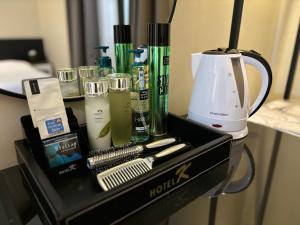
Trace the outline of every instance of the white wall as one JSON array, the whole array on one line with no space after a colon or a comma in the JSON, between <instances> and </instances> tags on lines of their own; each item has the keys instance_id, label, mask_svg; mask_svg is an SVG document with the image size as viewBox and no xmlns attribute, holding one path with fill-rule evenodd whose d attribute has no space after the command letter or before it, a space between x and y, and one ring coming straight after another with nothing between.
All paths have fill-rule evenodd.
<instances>
[{"instance_id":1,"label":"white wall","mask_svg":"<svg viewBox=\"0 0 300 225\"><path fill-rule=\"evenodd\" d=\"M42 38L44 42L45 52L49 61L52 63L55 68L64 67L70 67L70 55L67 22L67 18L66 1L62 0L0 0L0 39L7 38Z\"/></svg>"},{"instance_id":2,"label":"white wall","mask_svg":"<svg viewBox=\"0 0 300 225\"><path fill-rule=\"evenodd\" d=\"M277 41L273 49L273 71L277 79L274 79L274 83L272 91L272 99L282 97L282 92L285 88L286 82L281 82L287 80L289 70L296 37L300 16L300 0L290 0L288 1L282 1L279 21L277 29L276 37ZM298 66L295 74L296 74L293 85L291 96L291 98L299 101L300 97L300 78L299 80L300 72L300 57L298 61Z\"/></svg>"},{"instance_id":3,"label":"white wall","mask_svg":"<svg viewBox=\"0 0 300 225\"><path fill-rule=\"evenodd\" d=\"M67 16L66 1L62 0L36 0L37 4L37 9L39 26L41 37L43 38L45 45L45 50L50 61L53 62L55 68L68 67L70 66L70 53L68 32L67 21Z\"/></svg>"},{"instance_id":4,"label":"white wall","mask_svg":"<svg viewBox=\"0 0 300 225\"><path fill-rule=\"evenodd\" d=\"M244 6L240 35L239 48L248 50L253 49L262 54L262 55L269 63L273 71L274 65L272 58L272 54L274 47L274 43L276 35L276 30L278 22L278 18L281 5L281 1L282 2L287 0L253 0L251 1L245 1ZM253 102L257 95L260 88L260 77L258 72L253 66L248 66L247 69L249 81L249 90L251 102ZM273 74L274 78L278 77L274 74ZM272 84L272 91L274 87Z\"/></svg>"},{"instance_id":5,"label":"white wall","mask_svg":"<svg viewBox=\"0 0 300 225\"><path fill-rule=\"evenodd\" d=\"M38 17L37 11L36 0L1 0L0 3L0 38L35 38L40 37L40 30L37 17Z\"/></svg>"}]
</instances>

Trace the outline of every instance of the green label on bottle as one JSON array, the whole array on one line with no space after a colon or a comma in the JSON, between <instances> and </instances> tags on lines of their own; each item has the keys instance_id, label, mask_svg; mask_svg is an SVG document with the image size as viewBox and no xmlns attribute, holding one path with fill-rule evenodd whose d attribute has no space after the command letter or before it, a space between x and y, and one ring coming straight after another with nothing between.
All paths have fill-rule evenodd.
<instances>
[{"instance_id":1,"label":"green label on bottle","mask_svg":"<svg viewBox=\"0 0 300 225\"><path fill-rule=\"evenodd\" d=\"M159 75L158 78L158 89L159 95L164 95L168 94L168 76L166 75Z\"/></svg>"},{"instance_id":2,"label":"green label on bottle","mask_svg":"<svg viewBox=\"0 0 300 225\"><path fill-rule=\"evenodd\" d=\"M101 138L105 137L109 132L110 130L110 120L102 129L100 132L98 137Z\"/></svg>"}]
</instances>

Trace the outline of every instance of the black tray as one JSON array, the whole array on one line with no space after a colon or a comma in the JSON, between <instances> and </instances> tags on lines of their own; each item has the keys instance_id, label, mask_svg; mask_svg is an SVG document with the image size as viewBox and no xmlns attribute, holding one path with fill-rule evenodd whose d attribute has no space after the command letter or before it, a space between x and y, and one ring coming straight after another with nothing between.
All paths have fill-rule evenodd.
<instances>
[{"instance_id":1,"label":"black tray","mask_svg":"<svg viewBox=\"0 0 300 225\"><path fill-rule=\"evenodd\" d=\"M45 224L91 225L124 223L129 224L154 224L185 205L192 200L206 192L226 178L231 144L231 136L176 116L169 113L168 120L168 135L176 136L192 144L192 149L156 166L153 170L117 188L104 193L93 176L87 170L83 170L78 173L67 176L62 179L49 179L31 155L28 144L24 140L16 142L17 156L24 182L33 199L37 204L41 216ZM176 173L181 168L188 168L184 171L185 176L181 177Z\"/></svg>"}]
</instances>

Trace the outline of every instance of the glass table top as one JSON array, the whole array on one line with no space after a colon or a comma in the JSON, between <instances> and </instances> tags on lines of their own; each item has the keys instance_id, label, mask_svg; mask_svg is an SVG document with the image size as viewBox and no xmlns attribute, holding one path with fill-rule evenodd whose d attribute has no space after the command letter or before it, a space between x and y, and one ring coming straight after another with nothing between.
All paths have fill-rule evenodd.
<instances>
[{"instance_id":1,"label":"glass table top","mask_svg":"<svg viewBox=\"0 0 300 225\"><path fill-rule=\"evenodd\" d=\"M187 225L199 225L203 224L216 225L280 225L285 224L292 225L296 225L300 224L300 216L299 212L300 204L296 193L300 190L300 181L299 172L300 166L299 162L300 156L300 138L259 125L248 123L249 133L245 140L245 144L250 151L255 163L255 174L251 183L246 189L238 193L228 194L222 194L214 198L207 198L201 197L180 210L170 217L168 223L170 225L184 224ZM249 163L245 157L242 157L237 168L232 180L237 180L246 173ZM231 154L234 154L235 150L233 146Z\"/></svg>"},{"instance_id":2,"label":"glass table top","mask_svg":"<svg viewBox=\"0 0 300 225\"><path fill-rule=\"evenodd\" d=\"M296 225L300 224L300 212L299 214L300 203L296 194L300 187L300 180L299 176L300 166L299 162L300 156L300 139L294 136L287 134L259 125L248 123L249 133L246 138L233 142L232 145L228 174L227 178L207 193L189 204L161 222L160 224L177 225L228 225L281 225L283 224ZM0 190L0 209L5 209L0 211L0 224L6 224L3 220L8 220L10 224L20 224L35 225L44 224L39 220L36 209L33 208L31 201L24 187L17 167L13 167L1 171L0 182L2 186ZM7 202L13 203L8 207Z\"/></svg>"}]
</instances>

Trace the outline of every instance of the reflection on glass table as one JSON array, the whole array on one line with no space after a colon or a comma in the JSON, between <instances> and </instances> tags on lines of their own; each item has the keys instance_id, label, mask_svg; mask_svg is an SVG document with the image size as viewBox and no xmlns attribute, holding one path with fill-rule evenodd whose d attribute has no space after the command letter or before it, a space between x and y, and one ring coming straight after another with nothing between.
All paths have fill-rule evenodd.
<instances>
[{"instance_id":1,"label":"reflection on glass table","mask_svg":"<svg viewBox=\"0 0 300 225\"><path fill-rule=\"evenodd\" d=\"M236 193L213 195L218 198L199 198L172 215L168 221L168 225L177 225L181 224L190 225L200 225L204 224L215 225L278 225L285 224L298 225L300 221L299 209L300 205L297 195L294 194L298 192L300 183L299 174L299 151L300 139L294 136L284 133L259 125L248 123L249 133L245 139L245 143L250 151L255 163L255 175L250 185L241 192ZM232 180L239 180L245 176L249 168L249 163L247 157L242 157L239 166ZM228 184L224 185L225 190L217 189L207 194L221 193L226 191L226 186L231 187Z\"/></svg>"},{"instance_id":2,"label":"reflection on glass table","mask_svg":"<svg viewBox=\"0 0 300 225\"><path fill-rule=\"evenodd\" d=\"M218 197L218 195L231 194L240 192L246 189L250 185L254 178L255 172L255 165L253 157L250 149L245 143L245 138L241 139L232 141L232 146L230 154L229 167L226 179L210 191L206 195L212 198ZM237 180L234 180L235 175L239 167L239 166L243 156L246 161L246 173Z\"/></svg>"}]
</instances>

